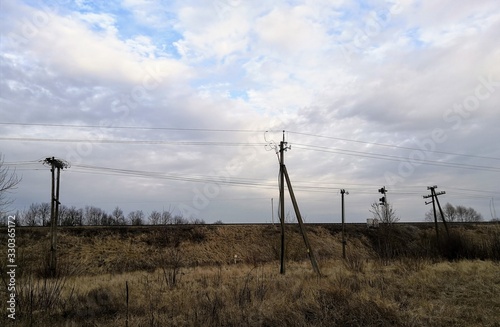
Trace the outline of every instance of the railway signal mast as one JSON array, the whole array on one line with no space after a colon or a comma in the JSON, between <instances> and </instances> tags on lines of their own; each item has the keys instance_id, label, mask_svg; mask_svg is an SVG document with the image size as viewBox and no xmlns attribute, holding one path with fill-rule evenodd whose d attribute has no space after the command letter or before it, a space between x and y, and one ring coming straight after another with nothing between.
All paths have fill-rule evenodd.
<instances>
[{"instance_id":1,"label":"railway signal mast","mask_svg":"<svg viewBox=\"0 0 500 327\"><path fill-rule=\"evenodd\" d=\"M382 188L378 189L378 192L382 194L383 195L379 200L380 202L378 203L384 207L381 208L382 214L381 220L382 218L384 223L390 222L389 221L389 216L388 218L389 212L389 210L387 198L387 190L384 185Z\"/></svg>"}]
</instances>

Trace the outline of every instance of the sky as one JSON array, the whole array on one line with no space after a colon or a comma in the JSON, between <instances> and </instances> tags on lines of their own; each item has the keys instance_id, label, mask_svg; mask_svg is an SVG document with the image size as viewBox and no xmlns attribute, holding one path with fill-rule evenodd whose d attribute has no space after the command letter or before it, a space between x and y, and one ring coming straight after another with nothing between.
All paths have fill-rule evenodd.
<instances>
[{"instance_id":1,"label":"sky","mask_svg":"<svg viewBox=\"0 0 500 327\"><path fill-rule=\"evenodd\" d=\"M277 150L285 138L284 160L302 216L306 222L341 222L341 188L349 192L345 199L346 222L362 222L371 217L369 207L383 196L377 191L385 185L388 200L401 221L422 221L430 208L422 197L429 194L428 186L438 186L439 202L475 208L488 221L500 211L500 42L500 4L497 0L459 1L376 0L372 1L313 0L268 1L224 0L202 1L198 0L168 1L136 0L87 1L83 0L34 1L2 0L0 14L0 152L7 167L23 179L11 196L11 210L23 210L33 203L50 202L51 169L42 163L48 156L64 160L71 166L61 172L61 204L81 208L91 204L110 212L118 205L125 213L140 209L147 215L154 210L168 210L187 218L234 223L277 222L279 164ZM285 211L294 222L293 206L287 193Z\"/></svg>"}]
</instances>

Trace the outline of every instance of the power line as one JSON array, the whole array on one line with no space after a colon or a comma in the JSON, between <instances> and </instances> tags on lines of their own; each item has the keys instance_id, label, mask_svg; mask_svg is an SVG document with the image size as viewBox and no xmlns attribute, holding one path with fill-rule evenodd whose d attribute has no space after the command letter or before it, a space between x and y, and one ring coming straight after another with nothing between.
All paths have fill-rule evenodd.
<instances>
[{"instance_id":1,"label":"power line","mask_svg":"<svg viewBox=\"0 0 500 327\"><path fill-rule=\"evenodd\" d=\"M369 153L351 150L339 149L318 146L314 145L300 144L295 144L296 147L301 148L306 150L322 152L342 154L360 157L371 158L383 160L394 161L404 161L408 160L408 158L392 155ZM423 164L437 166L451 167L458 168L479 170L496 172L500 172L500 168L498 167L464 164L444 162L439 161L427 160L416 160L416 162Z\"/></svg>"},{"instance_id":2,"label":"power line","mask_svg":"<svg viewBox=\"0 0 500 327\"><path fill-rule=\"evenodd\" d=\"M67 173L71 174L76 172L81 173L96 174L114 176L125 176L176 180L208 183L209 182L221 183L222 177L201 175L194 175L166 174L162 172L147 171L88 165L73 165L73 169ZM346 181L342 182L328 182L323 179L320 181L296 181L296 189L302 191L324 193L337 192L339 186L347 185L351 191L357 194L373 194L372 188L378 184L362 183L355 183ZM457 190L449 196L468 196L472 198L489 198L493 195L499 195L500 191L488 190L467 189L449 186L447 186L448 189ZM272 188L270 181L261 179L241 178L231 177L225 184L236 184L241 186L248 185L254 185L254 187L267 188ZM45 169L39 168L39 161L29 161L4 162L4 165L14 167L18 170L32 170L36 171ZM392 193L396 195L418 195L423 185L408 185L395 187Z\"/></svg>"},{"instance_id":3,"label":"power line","mask_svg":"<svg viewBox=\"0 0 500 327\"><path fill-rule=\"evenodd\" d=\"M220 141L175 141L153 140L123 140L101 139L68 139L58 138L54 139L42 138L28 138L22 137L18 138L0 137L0 140L14 141L37 142L73 143L84 143L89 142L103 144L120 144L143 145L166 145L189 146L265 146L265 143L222 142ZM295 146L306 150L330 153L344 154L346 155L392 161L404 161L409 159L399 156L364 152L351 150L323 147L315 145L301 144L297 143ZM465 164L445 162L422 159L417 163L436 166L478 170L496 172L500 172L500 167Z\"/></svg>"},{"instance_id":4,"label":"power line","mask_svg":"<svg viewBox=\"0 0 500 327\"><path fill-rule=\"evenodd\" d=\"M294 134L314 137L330 139L344 141L349 142L353 142L362 144L373 145L384 147L394 148L401 149L410 150L414 150L432 153L444 154L449 155L469 157L475 158L495 160L500 160L500 158L495 157L483 156L474 155L468 154L463 154L450 152L431 150L424 150L420 148L407 147L403 146L393 145L380 143L349 139L320 135L307 133L297 132L288 132Z\"/></svg>"},{"instance_id":5,"label":"power line","mask_svg":"<svg viewBox=\"0 0 500 327\"><path fill-rule=\"evenodd\" d=\"M53 127L87 128L112 129L126 129L149 130L157 130L180 131L209 132L227 132L248 133L265 132L264 130L238 129L220 129L198 128L188 128L166 127L157 127L135 126L111 126L89 125L63 124L36 123L24 123L4 122L0 122L0 125L28 126Z\"/></svg>"},{"instance_id":6,"label":"power line","mask_svg":"<svg viewBox=\"0 0 500 327\"><path fill-rule=\"evenodd\" d=\"M34 142L44 142L67 143L84 143L88 142L95 143L110 144L155 145L171 145L194 146L264 146L266 143L254 143L232 142L208 141L175 141L153 140L123 140L101 139L72 139L56 138L52 139L46 138L34 138L20 137L16 138L10 137L0 137L0 140L11 141Z\"/></svg>"},{"instance_id":7,"label":"power line","mask_svg":"<svg viewBox=\"0 0 500 327\"><path fill-rule=\"evenodd\" d=\"M220 132L243 133L258 133L269 132L272 130L244 129L221 129L199 128L157 127L135 126L111 126L89 125L65 124L35 123L0 122L0 125L25 126L58 127L83 128L115 129L152 130L180 131L203 132ZM457 156L476 158L494 160L500 161L500 158L495 157L466 154L433 150L426 150L419 148L410 147L358 140L349 139L309 133L289 131L287 133L299 135L343 141L385 147L400 149L421 151L431 153L443 154ZM22 140L22 138L17 139L11 138L0 138L0 140ZM36 139L27 138L25 141L35 141ZM149 142L163 142L161 141L146 141ZM74 142L84 142L80 140L76 140ZM57 140L56 142L64 142ZM67 142L73 142L68 140ZM100 143L106 143L105 141Z\"/></svg>"}]
</instances>

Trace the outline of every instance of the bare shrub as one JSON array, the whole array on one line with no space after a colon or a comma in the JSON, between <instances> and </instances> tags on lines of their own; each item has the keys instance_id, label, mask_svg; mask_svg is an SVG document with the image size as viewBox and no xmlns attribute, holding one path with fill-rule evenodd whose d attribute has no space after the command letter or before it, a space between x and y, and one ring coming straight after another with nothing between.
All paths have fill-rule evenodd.
<instances>
[{"instance_id":1,"label":"bare shrub","mask_svg":"<svg viewBox=\"0 0 500 327\"><path fill-rule=\"evenodd\" d=\"M175 287L179 280L180 273L183 263L183 255L181 251L180 247L176 246L177 247L170 248L169 247L165 254L160 255L160 266L163 272L164 281L168 287L172 288Z\"/></svg>"},{"instance_id":2,"label":"bare shrub","mask_svg":"<svg viewBox=\"0 0 500 327\"><path fill-rule=\"evenodd\" d=\"M17 312L19 316L25 316L31 321L35 318L42 312L49 315L58 312L67 303L62 300L62 294L67 282L67 277L63 276L57 276L54 278L46 278L48 277L38 278L32 273L19 280L16 286L16 297L18 310Z\"/></svg>"},{"instance_id":3,"label":"bare shrub","mask_svg":"<svg viewBox=\"0 0 500 327\"><path fill-rule=\"evenodd\" d=\"M365 261L363 257L358 253L351 251L346 252L346 257L343 261L344 266L351 271L361 273L364 271L365 265Z\"/></svg>"}]
</instances>

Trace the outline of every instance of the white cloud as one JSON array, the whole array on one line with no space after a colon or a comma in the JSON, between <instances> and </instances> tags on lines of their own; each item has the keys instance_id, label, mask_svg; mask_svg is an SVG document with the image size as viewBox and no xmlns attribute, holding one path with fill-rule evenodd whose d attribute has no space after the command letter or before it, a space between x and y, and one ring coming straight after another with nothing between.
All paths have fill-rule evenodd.
<instances>
[{"instance_id":1,"label":"white cloud","mask_svg":"<svg viewBox=\"0 0 500 327\"><path fill-rule=\"evenodd\" d=\"M81 12L55 8L49 12L12 1L6 3L2 21L0 109L5 121L31 123L173 127L186 130L89 129L7 126L4 136L105 139L256 143L265 140L262 132L249 133L196 131L192 128L224 130L284 130L315 135L328 135L334 139L294 133L288 135L293 150L286 154L292 181L300 185L332 185L328 193L315 193L299 188L299 204L309 210L310 221L331 220L337 208L323 205L324 199L333 200L337 188L351 188L350 200L357 205L351 214L359 221L366 218L368 205L377 199L376 189L387 183L383 173L400 174L401 165L412 154L411 149L384 147L376 143L418 148L428 140L435 128L442 129L447 139L433 146L438 151L500 157L499 151L492 141L498 138L500 62L500 50L496 42L500 21L496 1L466 2L425 2L407 1L395 9L396 2L374 1L364 5L355 2L301 1L283 3L217 1L213 3L190 1L169 3L128 0L120 4L112 2L98 11L92 3L80 3ZM8 161L39 158L50 154L65 158L78 152L86 164L202 176L222 174L230 162L236 168L232 180L248 178L275 184L277 171L276 155L262 146L203 146L104 144L73 144L12 142L1 144ZM101 198L104 206L113 208L120 199L139 199L139 204L124 204L130 210L140 207L145 210L171 204L192 203L196 190L203 190L206 184L87 174L75 171L70 178L72 184L84 187L103 185L96 192L80 192L77 186L69 192L65 201L83 205ZM428 182L453 188L464 174L471 189L488 188L497 192L496 173L426 165L416 165L390 193L404 219L420 220L426 210L419 198ZM276 189L221 186L220 195L200 211L201 218L240 221L244 219L265 220L269 197L277 197ZM493 166L498 166L498 160L493 160L425 152L426 160ZM478 107L465 113L453 112L455 104L474 103L475 89L491 76L488 98L480 99ZM26 175L18 195L21 204L41 201L28 185L42 181L35 171ZM264 198L266 203L244 207L245 216L233 217L234 208L242 209L242 204L216 202L230 198ZM180 56L173 56L158 48L159 44L176 48ZM267 140L280 141L281 132L266 133ZM376 29L368 30L375 12L380 23ZM402 191L410 189L412 200Z\"/></svg>"}]
</instances>

